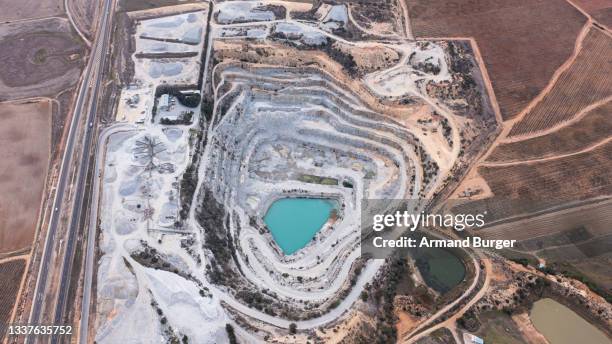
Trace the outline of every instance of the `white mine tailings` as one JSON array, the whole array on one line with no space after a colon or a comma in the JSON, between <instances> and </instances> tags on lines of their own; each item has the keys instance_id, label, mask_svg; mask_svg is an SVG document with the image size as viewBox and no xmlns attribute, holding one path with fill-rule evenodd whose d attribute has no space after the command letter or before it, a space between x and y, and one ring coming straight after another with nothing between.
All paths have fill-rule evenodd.
<instances>
[{"instance_id":1,"label":"white mine tailings","mask_svg":"<svg viewBox=\"0 0 612 344\"><path fill-rule=\"evenodd\" d=\"M383 261L360 258L360 215L362 199L423 199L434 195L461 157L460 128L469 119L459 118L439 99L434 99L427 87L453 83L456 76L449 68L449 55L443 46L433 42L383 43L365 41L349 42L331 33L350 22L346 6L328 6L315 23L291 20L281 2L234 2L216 4L209 39L222 45L244 39L255 44L284 44L284 49L304 49L305 54L341 41L345 48L384 48L400 55L397 65L372 70L351 82L360 83L363 94L350 90L338 74L314 64L289 66L220 59L205 45L207 10L135 21L134 79L122 91L116 119L124 124L107 129L108 140L104 143L99 207L100 251L97 274L96 341L100 343L134 342L154 343L188 339L190 343L226 343L225 324L232 323L238 336L248 342L262 341L265 336L284 335L292 321L300 329L316 328L338 319L349 310L366 283L372 281ZM323 198L338 202L334 213L306 246L285 256L262 220L273 201L289 197ZM392 102L408 99L414 104L404 116L392 117L373 107L373 102ZM208 67L204 79L206 101L202 107L181 103L180 98L194 95L204 60ZM170 86L174 95L154 95L160 86ZM262 331L245 330L244 321Z\"/></svg>"}]
</instances>

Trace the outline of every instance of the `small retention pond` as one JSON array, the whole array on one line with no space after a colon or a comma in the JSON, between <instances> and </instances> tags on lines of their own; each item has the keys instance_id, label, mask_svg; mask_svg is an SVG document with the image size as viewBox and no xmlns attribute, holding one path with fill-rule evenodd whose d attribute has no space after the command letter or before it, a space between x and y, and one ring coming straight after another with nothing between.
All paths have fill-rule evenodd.
<instances>
[{"instance_id":1,"label":"small retention pond","mask_svg":"<svg viewBox=\"0 0 612 344\"><path fill-rule=\"evenodd\" d=\"M332 212L337 206L336 202L332 200L319 198L285 198L276 201L270 206L264 218L265 223L271 232L274 239L285 255L289 255L306 246L328 220Z\"/></svg>"},{"instance_id":2,"label":"small retention pond","mask_svg":"<svg viewBox=\"0 0 612 344\"><path fill-rule=\"evenodd\" d=\"M530 313L530 317L536 329L552 344L573 344L577 343L600 344L610 344L611 342L605 334L574 312L565 306L549 298L545 298L535 302Z\"/></svg>"},{"instance_id":3,"label":"small retention pond","mask_svg":"<svg viewBox=\"0 0 612 344\"><path fill-rule=\"evenodd\" d=\"M417 248L412 251L413 258L418 269L426 284L436 291L441 294L445 294L459 284L464 279L466 272L465 266L460 258L450 251L442 248Z\"/></svg>"}]
</instances>

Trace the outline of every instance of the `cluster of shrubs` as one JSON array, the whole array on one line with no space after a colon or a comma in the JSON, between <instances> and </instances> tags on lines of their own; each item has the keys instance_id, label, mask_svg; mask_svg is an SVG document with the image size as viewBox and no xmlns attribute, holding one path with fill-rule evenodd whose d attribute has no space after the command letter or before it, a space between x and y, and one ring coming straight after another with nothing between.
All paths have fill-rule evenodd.
<instances>
[{"instance_id":1,"label":"cluster of shrubs","mask_svg":"<svg viewBox=\"0 0 612 344\"><path fill-rule=\"evenodd\" d=\"M328 42L323 48L323 52L324 50L330 58L342 65L344 70L351 76L354 77L358 75L358 67L352 55L337 48Z\"/></svg>"},{"instance_id":2,"label":"cluster of shrubs","mask_svg":"<svg viewBox=\"0 0 612 344\"><path fill-rule=\"evenodd\" d=\"M397 333L395 325L397 320L394 310L394 300L397 293L398 284L402 279L404 275L410 272L405 260L400 254L394 254L389 260L382 277L369 287L370 291L364 290L361 295L361 299L365 302L367 301L374 304L377 310L375 332L360 334L361 338L357 342L380 343L393 343L397 341Z\"/></svg>"},{"instance_id":3,"label":"cluster of shrubs","mask_svg":"<svg viewBox=\"0 0 612 344\"><path fill-rule=\"evenodd\" d=\"M165 118L165 117L160 119L160 124L167 125L177 125L179 124L184 125L188 125L192 123L192 120L194 113L193 111L189 111L182 113L178 118L174 119Z\"/></svg>"},{"instance_id":4,"label":"cluster of shrubs","mask_svg":"<svg viewBox=\"0 0 612 344\"><path fill-rule=\"evenodd\" d=\"M155 96L159 97L164 94L168 94L174 97L176 97L181 104L187 107L194 108L200 105L201 99L201 95L197 92L193 92L185 93L181 92L188 89L193 89L189 86L185 86L169 85L165 84L157 87L156 89Z\"/></svg>"}]
</instances>

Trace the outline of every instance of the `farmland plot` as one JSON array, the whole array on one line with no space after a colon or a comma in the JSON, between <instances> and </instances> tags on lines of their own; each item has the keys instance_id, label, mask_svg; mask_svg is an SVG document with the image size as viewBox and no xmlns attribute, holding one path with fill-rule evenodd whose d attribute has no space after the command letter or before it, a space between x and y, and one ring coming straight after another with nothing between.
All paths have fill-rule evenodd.
<instances>
[{"instance_id":1,"label":"farmland plot","mask_svg":"<svg viewBox=\"0 0 612 344\"><path fill-rule=\"evenodd\" d=\"M482 166L478 168L478 172L487 182L491 190L496 197L521 200L525 203L532 201L529 211L535 211L558 205L567 204L568 202L584 200L599 196L612 194L612 173L609 168L612 158L612 142L609 142L590 151L561 158L552 159L539 162L509 165L505 166Z\"/></svg>"},{"instance_id":2,"label":"farmland plot","mask_svg":"<svg viewBox=\"0 0 612 344\"><path fill-rule=\"evenodd\" d=\"M495 0L473 1L419 0L406 0L414 35L418 37L473 37L478 45L489 74L504 120L511 119L542 91L554 73L572 54L575 41L587 18L565 1L557 0Z\"/></svg>"},{"instance_id":3,"label":"farmland plot","mask_svg":"<svg viewBox=\"0 0 612 344\"><path fill-rule=\"evenodd\" d=\"M578 112L589 105L612 95L612 42L611 38L598 29L591 29L584 40L582 49L571 67L562 74L550 92L520 121L512 129L509 136L520 136L546 129L571 119Z\"/></svg>"},{"instance_id":4,"label":"farmland plot","mask_svg":"<svg viewBox=\"0 0 612 344\"><path fill-rule=\"evenodd\" d=\"M0 66L0 100L2 101L14 98L22 99L27 97L54 96L77 82L84 61L85 47L73 32L69 21L63 18L54 17L45 19L31 21L0 24L0 58L2 62Z\"/></svg>"},{"instance_id":5,"label":"farmland plot","mask_svg":"<svg viewBox=\"0 0 612 344\"><path fill-rule=\"evenodd\" d=\"M50 145L51 105L47 102L26 102L14 104L0 103L0 160L0 220L0 253L14 251L30 246L35 232L49 157Z\"/></svg>"},{"instance_id":6,"label":"farmland plot","mask_svg":"<svg viewBox=\"0 0 612 344\"><path fill-rule=\"evenodd\" d=\"M2 341L4 333L3 325L9 322L16 299L20 287L22 276L25 270L26 262L24 259L16 259L1 263L0 264L0 278L2 290L0 294L0 341Z\"/></svg>"},{"instance_id":7,"label":"farmland plot","mask_svg":"<svg viewBox=\"0 0 612 344\"><path fill-rule=\"evenodd\" d=\"M63 5L63 1L59 0L0 0L0 7L2 11L0 15L0 21L11 21L27 19L40 18L62 15L64 13Z\"/></svg>"},{"instance_id":8,"label":"farmland plot","mask_svg":"<svg viewBox=\"0 0 612 344\"><path fill-rule=\"evenodd\" d=\"M574 3L593 17L593 19L601 24L608 26L609 28L612 27L612 3L608 0L575 0Z\"/></svg>"},{"instance_id":9,"label":"farmland plot","mask_svg":"<svg viewBox=\"0 0 612 344\"><path fill-rule=\"evenodd\" d=\"M567 154L583 150L608 138L612 135L612 123L611 119L612 109L612 102L609 102L586 113L582 118L577 121L548 134L531 138L521 141L502 144L496 147L494 151L487 161L495 162L506 161L504 162L535 159L548 157L557 154Z\"/></svg>"},{"instance_id":10,"label":"farmland plot","mask_svg":"<svg viewBox=\"0 0 612 344\"><path fill-rule=\"evenodd\" d=\"M556 239L551 237L563 233L569 238L566 242L581 242L612 233L608 225L612 220L612 202L606 201L543 214L538 216L532 216L516 221L503 223L487 227L477 232L488 239L513 239L521 241L524 251L532 251L544 248L547 243L553 242L557 245L562 244ZM542 245L537 244L538 239L542 241ZM528 243L533 240L534 246Z\"/></svg>"}]
</instances>

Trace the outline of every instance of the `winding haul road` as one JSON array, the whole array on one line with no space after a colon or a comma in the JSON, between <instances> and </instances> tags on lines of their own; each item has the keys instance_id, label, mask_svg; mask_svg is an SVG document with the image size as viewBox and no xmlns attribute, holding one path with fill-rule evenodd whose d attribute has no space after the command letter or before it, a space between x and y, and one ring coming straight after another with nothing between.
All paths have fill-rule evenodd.
<instances>
[{"instance_id":1,"label":"winding haul road","mask_svg":"<svg viewBox=\"0 0 612 344\"><path fill-rule=\"evenodd\" d=\"M43 306L47 299L53 299L56 295L47 293L50 263L53 254L56 236L62 215L66 214L69 218L65 248L59 278L59 287L55 304L52 317L55 324L61 324L67 308L67 294L70 286L72 265L81 216L81 211L87 186L86 180L95 129L98 95L99 88L103 80L103 69L106 62L110 39L112 15L114 5L112 0L104 0L101 14L99 30L93 43L93 48L80 85L73 113L68 136L61 164L53 206L45 241L29 319L29 323L39 323L43 318ZM72 201L72 209L65 209L63 205L65 197L69 197ZM71 180L71 170L73 166L78 166L76 173L76 179ZM50 342L54 343L60 341L59 337L54 336ZM27 342L31 342L33 338L29 337ZM83 134L79 143L80 132ZM70 190L73 184L75 190ZM77 159L81 155L81 162ZM60 251L57 257L61 257Z\"/></svg>"},{"instance_id":2,"label":"winding haul road","mask_svg":"<svg viewBox=\"0 0 612 344\"><path fill-rule=\"evenodd\" d=\"M92 56L87 67L77 101L66 150L62 164L61 176L58 185L58 190L54 203L54 210L61 202L68 178L68 170L72 163L74 139L85 98L90 94L95 96L101 80L101 68L104 64L110 38L109 33L112 14L112 0L104 0L103 15L97 37L94 41ZM92 194L91 212L88 225L87 250L85 258L85 275L78 343L88 343L89 318L95 253L95 236L97 224L97 204L100 188L99 173L103 167L105 141L113 133L138 129L127 125L114 125L103 132L98 141L98 148ZM67 251L62 268L61 281L55 316L56 322L60 322L66 308L66 295L69 284L74 242L77 235L83 199L83 193L91 149L93 130L88 128L84 138L84 154L77 180L74 206L70 223ZM319 327L337 319L356 301L365 285L371 280L383 264L384 260L373 260L368 263L349 295L333 310L317 318L296 322L297 328L306 329ZM267 323L280 327L289 328L291 321L271 316L248 307L239 302L226 292L212 285L207 285L219 299L238 311ZM41 272L37 286L36 301L31 314L40 317L39 311L44 297L44 287L40 289L38 284L45 285L47 268L59 213L54 211L45 246L44 258L41 264ZM480 270L474 261L477 276L469 289L460 298L443 309L410 334L420 336L424 333L430 333L429 329L419 333L444 313L468 296L476 287ZM97 104L96 99L94 96L88 103L86 113L88 123L94 121ZM204 78L206 76L212 45L209 41L206 51ZM325 33L328 36L351 45L371 46L372 44L350 42L338 37ZM439 110L439 105L429 99L428 104ZM191 207L190 218L193 219L195 207ZM206 163L205 162L200 165L200 175ZM245 26L249 24L235 24L226 26ZM199 181L195 194L197 195L201 185ZM212 126L208 127L208 136L211 135ZM213 11L214 0L208 10ZM212 123L217 115L214 110Z\"/></svg>"}]
</instances>

